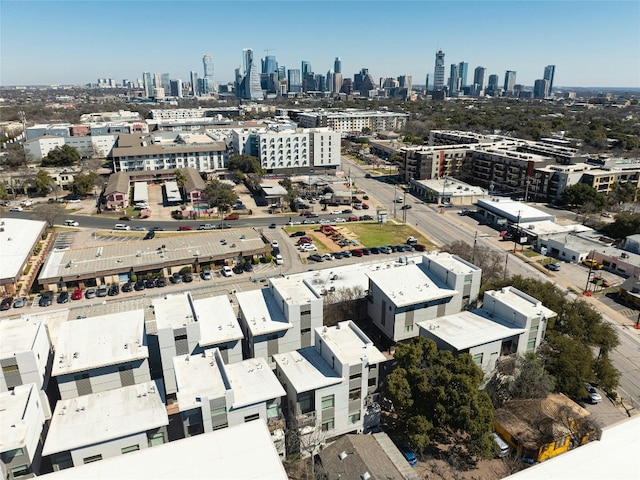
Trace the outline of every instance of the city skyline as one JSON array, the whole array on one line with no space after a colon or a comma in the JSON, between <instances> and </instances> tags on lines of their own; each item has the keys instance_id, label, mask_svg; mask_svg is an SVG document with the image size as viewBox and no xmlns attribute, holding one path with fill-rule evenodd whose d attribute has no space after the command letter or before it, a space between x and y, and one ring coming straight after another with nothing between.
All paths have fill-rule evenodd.
<instances>
[{"instance_id":1,"label":"city skyline","mask_svg":"<svg viewBox=\"0 0 640 480\"><path fill-rule=\"evenodd\" d=\"M257 69L265 56L275 56L279 66L300 70L302 61L310 62L313 71L323 75L334 68L335 58L340 56L343 78L351 78L365 67L375 79L412 75L414 85L422 84L428 74L433 82L435 53L440 49L445 55L445 85L451 64L468 63L470 72L481 66L488 75L498 75L502 85L506 70L517 71L517 83L530 87L543 76L547 65L556 65L553 87L638 87L640 83L640 60L636 50L640 40L640 3L624 1L602 2L475 1L459 2L414 1L404 2L374 1L375 8L363 8L363 2L318 1L305 3L303 8L291 9L292 2L161 2L152 4L147 1L119 2L31 2L3 1L0 23L0 86L96 83L98 78L138 81L144 72L169 73L171 78L188 81L193 70L203 77L203 56L211 53L216 83L233 83L235 69L243 66L242 49L252 48ZM377 42L382 30L388 30L384 42Z\"/></svg>"}]
</instances>

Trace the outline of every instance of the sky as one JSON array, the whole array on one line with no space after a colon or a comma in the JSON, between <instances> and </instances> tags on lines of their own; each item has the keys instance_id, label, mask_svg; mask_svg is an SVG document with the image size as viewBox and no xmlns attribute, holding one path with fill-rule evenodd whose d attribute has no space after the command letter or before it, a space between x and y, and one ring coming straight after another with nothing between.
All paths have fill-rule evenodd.
<instances>
[{"instance_id":1,"label":"sky","mask_svg":"<svg viewBox=\"0 0 640 480\"><path fill-rule=\"evenodd\" d=\"M0 85L57 85L96 83L98 78L141 80L143 71L169 73L172 79L188 80L191 69L203 74L202 56L208 53L213 56L216 83L233 82L235 68L242 65L242 48L252 48L259 69L259 59L270 53L286 68L299 68L302 60L310 61L314 72L324 74L333 69L334 57L341 57L343 76L348 77L366 67L375 79L411 74L414 85L423 84L428 73L432 83L436 50L445 52L445 78L452 63L468 62L468 83L472 83L475 67L487 67L487 75L496 73L502 86L505 70L516 70L518 83L530 86L543 75L545 65L556 65L554 87L640 87L640 1L548 1L534 0L470 1L306 0L274 1L82 0L18 1L0 0Z\"/></svg>"}]
</instances>

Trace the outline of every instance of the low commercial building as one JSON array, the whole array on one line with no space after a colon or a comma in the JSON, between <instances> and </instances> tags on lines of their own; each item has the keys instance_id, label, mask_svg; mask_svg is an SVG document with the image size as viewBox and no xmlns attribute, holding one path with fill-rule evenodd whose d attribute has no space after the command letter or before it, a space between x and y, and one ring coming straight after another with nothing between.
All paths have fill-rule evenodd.
<instances>
[{"instance_id":1,"label":"low commercial building","mask_svg":"<svg viewBox=\"0 0 640 480\"><path fill-rule=\"evenodd\" d=\"M56 344L56 349L53 363L52 376L56 378L60 392L60 396L64 400L151 381L148 358L149 354L147 345L143 310L134 310L124 313L107 315L66 321L60 324Z\"/></svg>"},{"instance_id":2,"label":"low commercial building","mask_svg":"<svg viewBox=\"0 0 640 480\"><path fill-rule=\"evenodd\" d=\"M160 386L156 382L150 381L143 383L59 401L55 409L43 450L43 456L48 456L54 471L65 469L143 450L167 442L168 417Z\"/></svg>"},{"instance_id":3,"label":"low commercial building","mask_svg":"<svg viewBox=\"0 0 640 480\"><path fill-rule=\"evenodd\" d=\"M369 411L367 407L373 402L372 392L377 388L379 367L387 359L352 321L345 321L334 327L322 327L315 330L316 341L314 346L275 355L277 377L284 386L287 393L287 424L290 429L297 429L302 436L317 437L318 446L331 438L347 433L361 433L369 422L366 416Z\"/></svg>"},{"instance_id":4,"label":"low commercial building","mask_svg":"<svg viewBox=\"0 0 640 480\"><path fill-rule=\"evenodd\" d=\"M409 191L416 196L430 203L435 203L443 205L454 205L458 206L465 205L471 205L486 197L487 191L479 187L473 186L450 177L436 179L424 180L409 179Z\"/></svg>"},{"instance_id":5,"label":"low commercial building","mask_svg":"<svg viewBox=\"0 0 640 480\"><path fill-rule=\"evenodd\" d=\"M178 478L200 478L204 476L213 480L229 480L230 478L264 480L287 480L287 474L271 440L266 426L259 420L240 425L146 449L142 449L138 452L119 456L51 474L44 477L53 480L84 480L88 478L99 478L105 480L120 480L124 478L152 478L158 480L174 480ZM215 465L209 465L208 460L214 461Z\"/></svg>"},{"instance_id":6,"label":"low commercial building","mask_svg":"<svg viewBox=\"0 0 640 480\"><path fill-rule=\"evenodd\" d=\"M533 207L522 202L512 200L506 197L491 197L477 200L477 215L478 219L499 230L506 230L510 227L518 228L521 225L525 226L536 222L547 221L555 222L556 217Z\"/></svg>"},{"instance_id":7,"label":"low commercial building","mask_svg":"<svg viewBox=\"0 0 640 480\"><path fill-rule=\"evenodd\" d=\"M47 430L46 415L45 408L48 412L48 405L42 402L38 387L33 383L17 386L12 391L0 393L0 466L3 479L12 480L31 478L40 473L40 466L42 458L42 449Z\"/></svg>"},{"instance_id":8,"label":"low commercial building","mask_svg":"<svg viewBox=\"0 0 640 480\"><path fill-rule=\"evenodd\" d=\"M46 227L47 222L14 218L5 218L0 221L0 248L3 253L0 263L0 296L17 295L21 287L27 291L31 285L20 285L23 274L33 254L34 250L41 240ZM34 264L30 268L37 269L40 264ZM31 276L31 281L36 277Z\"/></svg>"},{"instance_id":9,"label":"low commercial building","mask_svg":"<svg viewBox=\"0 0 640 480\"><path fill-rule=\"evenodd\" d=\"M232 364L225 364L218 349L204 351L201 355L175 356L173 360L177 387L177 400L184 437L188 437L257 420L261 420L267 424L278 453L283 459L286 453L284 438L284 419L281 407L281 399L286 393L264 358L256 358Z\"/></svg>"}]
</instances>

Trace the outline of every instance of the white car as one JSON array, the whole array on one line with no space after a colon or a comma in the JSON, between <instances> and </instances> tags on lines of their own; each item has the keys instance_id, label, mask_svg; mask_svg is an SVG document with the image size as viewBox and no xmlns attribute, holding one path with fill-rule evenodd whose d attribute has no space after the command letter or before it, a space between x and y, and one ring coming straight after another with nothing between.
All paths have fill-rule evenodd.
<instances>
[{"instance_id":1,"label":"white car","mask_svg":"<svg viewBox=\"0 0 640 480\"><path fill-rule=\"evenodd\" d=\"M275 261L276 265L283 265L284 263L284 261L282 255L279 254L275 256Z\"/></svg>"},{"instance_id":2,"label":"white car","mask_svg":"<svg viewBox=\"0 0 640 480\"><path fill-rule=\"evenodd\" d=\"M81 203L81 200L79 199L72 199L68 200L68 203Z\"/></svg>"},{"instance_id":3,"label":"white car","mask_svg":"<svg viewBox=\"0 0 640 480\"><path fill-rule=\"evenodd\" d=\"M338 223L345 223L346 221L347 220L341 217L337 217L339 218L335 218L335 222Z\"/></svg>"},{"instance_id":4,"label":"white car","mask_svg":"<svg viewBox=\"0 0 640 480\"><path fill-rule=\"evenodd\" d=\"M23 206L28 207L33 205L33 201L31 200L25 200L21 202L22 207Z\"/></svg>"},{"instance_id":5,"label":"white car","mask_svg":"<svg viewBox=\"0 0 640 480\"><path fill-rule=\"evenodd\" d=\"M326 253L328 254L323 254L322 257L325 260L331 261L334 260L335 257L331 254Z\"/></svg>"},{"instance_id":6,"label":"white car","mask_svg":"<svg viewBox=\"0 0 640 480\"><path fill-rule=\"evenodd\" d=\"M12 212L19 212L23 211L23 208L19 206L13 206L15 207L11 207L9 211Z\"/></svg>"},{"instance_id":7,"label":"white car","mask_svg":"<svg viewBox=\"0 0 640 480\"><path fill-rule=\"evenodd\" d=\"M315 245L311 244L304 244L300 246L300 251L303 252L318 251L317 247Z\"/></svg>"},{"instance_id":8,"label":"white car","mask_svg":"<svg viewBox=\"0 0 640 480\"><path fill-rule=\"evenodd\" d=\"M339 215L343 212L339 210L332 210L330 213L330 214L335 215Z\"/></svg>"},{"instance_id":9,"label":"white car","mask_svg":"<svg viewBox=\"0 0 640 480\"><path fill-rule=\"evenodd\" d=\"M274 240L271 243L272 248L279 248L279 246L278 241Z\"/></svg>"},{"instance_id":10,"label":"white car","mask_svg":"<svg viewBox=\"0 0 640 480\"><path fill-rule=\"evenodd\" d=\"M231 267L227 266L223 266L221 272L224 277L230 277L233 275L233 271Z\"/></svg>"},{"instance_id":11,"label":"white car","mask_svg":"<svg viewBox=\"0 0 640 480\"><path fill-rule=\"evenodd\" d=\"M76 221L72 220L65 220L64 224L66 225L64 226L78 227L79 225L80 224Z\"/></svg>"}]
</instances>

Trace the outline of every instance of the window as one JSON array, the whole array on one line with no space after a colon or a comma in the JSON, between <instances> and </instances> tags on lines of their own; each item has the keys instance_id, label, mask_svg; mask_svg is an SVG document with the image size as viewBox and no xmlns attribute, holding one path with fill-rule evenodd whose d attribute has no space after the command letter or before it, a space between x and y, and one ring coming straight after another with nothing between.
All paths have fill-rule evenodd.
<instances>
[{"instance_id":1,"label":"window","mask_svg":"<svg viewBox=\"0 0 640 480\"><path fill-rule=\"evenodd\" d=\"M361 372L359 372L357 373L349 376L350 380L353 380L361 378Z\"/></svg>"},{"instance_id":2,"label":"window","mask_svg":"<svg viewBox=\"0 0 640 480\"><path fill-rule=\"evenodd\" d=\"M161 445L165 443L164 435L161 431L157 433L153 434L149 437L149 446L153 447L154 446Z\"/></svg>"},{"instance_id":3,"label":"window","mask_svg":"<svg viewBox=\"0 0 640 480\"><path fill-rule=\"evenodd\" d=\"M267 403L267 418L275 418L279 416L279 406L277 402L276 401L272 401Z\"/></svg>"},{"instance_id":4,"label":"window","mask_svg":"<svg viewBox=\"0 0 640 480\"><path fill-rule=\"evenodd\" d=\"M16 448L18 449L10 450L1 454L2 461L7 464L11 463L15 457L24 455L24 449L22 448Z\"/></svg>"},{"instance_id":5,"label":"window","mask_svg":"<svg viewBox=\"0 0 640 480\"><path fill-rule=\"evenodd\" d=\"M16 371L18 370L18 366L16 365L10 365L8 366L3 366L2 369L3 373L7 373Z\"/></svg>"},{"instance_id":6,"label":"window","mask_svg":"<svg viewBox=\"0 0 640 480\"><path fill-rule=\"evenodd\" d=\"M361 396L361 388L359 387L357 388L351 389L349 392L349 401L353 401L360 400Z\"/></svg>"},{"instance_id":7,"label":"window","mask_svg":"<svg viewBox=\"0 0 640 480\"><path fill-rule=\"evenodd\" d=\"M405 334L406 333L414 331L413 330L413 325L408 325L404 327Z\"/></svg>"},{"instance_id":8,"label":"window","mask_svg":"<svg viewBox=\"0 0 640 480\"><path fill-rule=\"evenodd\" d=\"M334 400L334 395L327 395L329 396L322 397L322 410L328 409L330 408L334 408L335 405Z\"/></svg>"},{"instance_id":9,"label":"window","mask_svg":"<svg viewBox=\"0 0 640 480\"><path fill-rule=\"evenodd\" d=\"M350 413L349 416L349 424L354 424L360 421L361 415L362 414L358 411L359 412Z\"/></svg>"},{"instance_id":10,"label":"window","mask_svg":"<svg viewBox=\"0 0 640 480\"><path fill-rule=\"evenodd\" d=\"M100 454L92 456L88 457L87 457L83 459L83 463L86 464L96 462L102 460L102 455Z\"/></svg>"},{"instance_id":11,"label":"window","mask_svg":"<svg viewBox=\"0 0 640 480\"><path fill-rule=\"evenodd\" d=\"M483 354L484 353L474 354L473 359L474 363L479 366L482 365L483 358Z\"/></svg>"},{"instance_id":12,"label":"window","mask_svg":"<svg viewBox=\"0 0 640 480\"><path fill-rule=\"evenodd\" d=\"M16 478L18 478L29 474L30 470L28 465L20 465L22 466L15 467L11 469L11 477Z\"/></svg>"},{"instance_id":13,"label":"window","mask_svg":"<svg viewBox=\"0 0 640 480\"><path fill-rule=\"evenodd\" d=\"M245 423L259 419L260 417L259 413L255 413L257 414L254 414L244 417L244 421Z\"/></svg>"},{"instance_id":14,"label":"window","mask_svg":"<svg viewBox=\"0 0 640 480\"><path fill-rule=\"evenodd\" d=\"M563 447L566 442L567 438L559 438L555 443L555 444L554 448L557 449Z\"/></svg>"},{"instance_id":15,"label":"window","mask_svg":"<svg viewBox=\"0 0 640 480\"><path fill-rule=\"evenodd\" d=\"M299 396L298 405L299 405L300 413L306 414L313 410L314 410L312 392L307 392Z\"/></svg>"},{"instance_id":16,"label":"window","mask_svg":"<svg viewBox=\"0 0 640 480\"><path fill-rule=\"evenodd\" d=\"M140 448L138 444L134 445L132 445L127 447L123 447L121 450L122 455L123 454L126 454L132 452L140 450Z\"/></svg>"},{"instance_id":17,"label":"window","mask_svg":"<svg viewBox=\"0 0 640 480\"><path fill-rule=\"evenodd\" d=\"M368 379L368 387L375 387L377 384L377 379L374 377Z\"/></svg>"},{"instance_id":18,"label":"window","mask_svg":"<svg viewBox=\"0 0 640 480\"><path fill-rule=\"evenodd\" d=\"M212 417L215 416L226 414L227 410L226 411L226 406L222 406L222 407L215 408L211 410L211 415Z\"/></svg>"},{"instance_id":19,"label":"window","mask_svg":"<svg viewBox=\"0 0 640 480\"><path fill-rule=\"evenodd\" d=\"M322 423L321 430L324 432L334 429L334 420L335 419L331 418Z\"/></svg>"},{"instance_id":20,"label":"window","mask_svg":"<svg viewBox=\"0 0 640 480\"><path fill-rule=\"evenodd\" d=\"M529 340L527 344L527 350L532 350L535 348L536 344L536 340L534 337L533 339Z\"/></svg>"}]
</instances>

